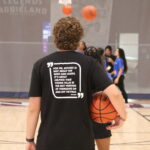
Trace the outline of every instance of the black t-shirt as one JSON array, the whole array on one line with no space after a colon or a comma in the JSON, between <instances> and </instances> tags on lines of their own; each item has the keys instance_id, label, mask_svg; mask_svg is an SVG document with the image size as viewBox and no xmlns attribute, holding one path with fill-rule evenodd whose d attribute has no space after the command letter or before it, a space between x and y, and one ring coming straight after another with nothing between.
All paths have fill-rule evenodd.
<instances>
[{"instance_id":1,"label":"black t-shirt","mask_svg":"<svg viewBox=\"0 0 150 150\"><path fill-rule=\"evenodd\" d=\"M87 150L94 150L94 138L92 125L91 120L89 114L89 106L91 98L92 91L102 91L112 83L108 78L101 66L92 58L78 53L73 51L66 52L56 52L45 57L39 60L35 63L33 68L30 88L29 97L41 97L41 123L38 134L37 141L37 150Z\"/></svg>"}]
</instances>

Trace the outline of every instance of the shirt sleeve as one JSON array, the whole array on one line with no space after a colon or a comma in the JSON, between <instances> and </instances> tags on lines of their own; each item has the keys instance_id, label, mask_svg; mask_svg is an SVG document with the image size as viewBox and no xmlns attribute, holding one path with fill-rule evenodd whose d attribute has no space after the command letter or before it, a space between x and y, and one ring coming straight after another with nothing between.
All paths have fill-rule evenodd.
<instances>
[{"instance_id":1,"label":"shirt sleeve","mask_svg":"<svg viewBox=\"0 0 150 150\"><path fill-rule=\"evenodd\" d=\"M37 64L38 63L34 64L32 71L31 80L29 93L29 97L41 97L42 95L41 84L41 80L40 76L39 67Z\"/></svg>"},{"instance_id":2,"label":"shirt sleeve","mask_svg":"<svg viewBox=\"0 0 150 150\"><path fill-rule=\"evenodd\" d=\"M124 68L123 60L121 59L119 59L118 63L119 69L121 68L125 69Z\"/></svg>"},{"instance_id":3,"label":"shirt sleeve","mask_svg":"<svg viewBox=\"0 0 150 150\"><path fill-rule=\"evenodd\" d=\"M91 82L92 86L92 90L95 92L102 91L112 84L112 82L108 77L102 66L97 62L96 61L93 65L92 78L92 84Z\"/></svg>"}]
</instances>

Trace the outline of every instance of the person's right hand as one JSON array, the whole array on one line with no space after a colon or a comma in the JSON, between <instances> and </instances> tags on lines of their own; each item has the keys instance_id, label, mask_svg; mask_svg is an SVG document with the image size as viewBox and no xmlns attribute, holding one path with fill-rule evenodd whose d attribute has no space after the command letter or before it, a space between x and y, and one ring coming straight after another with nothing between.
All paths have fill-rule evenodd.
<instances>
[{"instance_id":1,"label":"person's right hand","mask_svg":"<svg viewBox=\"0 0 150 150\"><path fill-rule=\"evenodd\" d=\"M124 123L124 120L119 116L113 121L115 122L105 128L109 129L108 130L116 129L122 127Z\"/></svg>"},{"instance_id":2,"label":"person's right hand","mask_svg":"<svg viewBox=\"0 0 150 150\"><path fill-rule=\"evenodd\" d=\"M24 150L36 150L36 146L34 142L27 142L26 145L26 149Z\"/></svg>"},{"instance_id":3,"label":"person's right hand","mask_svg":"<svg viewBox=\"0 0 150 150\"><path fill-rule=\"evenodd\" d=\"M113 71L109 74L114 75L116 74L116 71Z\"/></svg>"}]
</instances>

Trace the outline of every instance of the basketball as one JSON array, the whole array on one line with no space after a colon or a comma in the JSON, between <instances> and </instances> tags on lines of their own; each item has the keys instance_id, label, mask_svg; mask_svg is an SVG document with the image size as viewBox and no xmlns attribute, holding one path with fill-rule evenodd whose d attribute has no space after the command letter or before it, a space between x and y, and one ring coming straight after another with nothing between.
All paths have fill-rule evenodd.
<instances>
[{"instance_id":1,"label":"basketball","mask_svg":"<svg viewBox=\"0 0 150 150\"><path fill-rule=\"evenodd\" d=\"M89 6L85 6L82 10L82 17L87 21L91 21L95 19L97 15L97 10L94 6L88 5Z\"/></svg>"},{"instance_id":2,"label":"basketball","mask_svg":"<svg viewBox=\"0 0 150 150\"><path fill-rule=\"evenodd\" d=\"M64 5L63 9L62 7L62 11L65 15L69 15L72 14L73 10L71 5Z\"/></svg>"},{"instance_id":3,"label":"basketball","mask_svg":"<svg viewBox=\"0 0 150 150\"><path fill-rule=\"evenodd\" d=\"M90 107L90 113L92 120L98 123L106 123L111 122L116 118L118 113L117 113L115 109L111 103L107 95L106 95L102 92L98 92L100 93L95 94L92 99L92 101Z\"/></svg>"}]
</instances>

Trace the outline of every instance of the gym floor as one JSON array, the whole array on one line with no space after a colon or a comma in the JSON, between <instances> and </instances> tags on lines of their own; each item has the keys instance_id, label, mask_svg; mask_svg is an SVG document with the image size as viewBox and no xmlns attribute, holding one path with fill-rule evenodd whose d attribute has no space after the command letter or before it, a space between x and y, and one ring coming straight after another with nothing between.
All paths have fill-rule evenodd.
<instances>
[{"instance_id":1,"label":"gym floor","mask_svg":"<svg viewBox=\"0 0 150 150\"><path fill-rule=\"evenodd\" d=\"M130 108L127 108L128 116L128 118L125 124L121 129L113 130L113 135L111 141L111 146L110 150L150 150L150 100L139 100L141 101L135 100L130 101ZM28 104L27 99L0 99L0 150L23 150L25 146L25 127L27 104Z\"/></svg>"}]
</instances>

